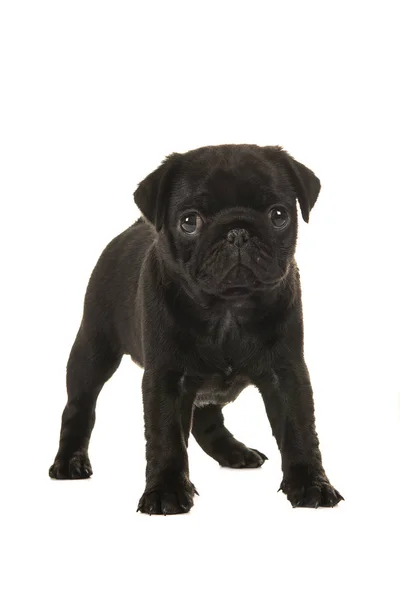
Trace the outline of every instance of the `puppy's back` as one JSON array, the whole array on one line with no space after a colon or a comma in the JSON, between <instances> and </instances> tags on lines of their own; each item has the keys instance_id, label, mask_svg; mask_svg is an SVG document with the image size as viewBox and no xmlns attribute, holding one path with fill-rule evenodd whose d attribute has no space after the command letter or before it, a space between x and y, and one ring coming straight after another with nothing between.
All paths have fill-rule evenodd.
<instances>
[{"instance_id":1,"label":"puppy's back","mask_svg":"<svg viewBox=\"0 0 400 600\"><path fill-rule=\"evenodd\" d=\"M124 339L129 330L133 325L133 316L142 262L148 250L154 241L154 235L153 228L141 217L135 223L112 240L106 247L100 256L92 272L85 295L84 312L82 326L91 332L105 334L109 341L117 347L123 347L124 352L130 352L130 340Z\"/></svg>"}]
</instances>

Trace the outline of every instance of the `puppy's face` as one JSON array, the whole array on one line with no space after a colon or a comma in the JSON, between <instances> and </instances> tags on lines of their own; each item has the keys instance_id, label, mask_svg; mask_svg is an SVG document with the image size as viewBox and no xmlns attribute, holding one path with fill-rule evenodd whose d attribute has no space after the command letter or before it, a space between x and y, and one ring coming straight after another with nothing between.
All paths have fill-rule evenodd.
<instances>
[{"instance_id":1,"label":"puppy's face","mask_svg":"<svg viewBox=\"0 0 400 600\"><path fill-rule=\"evenodd\" d=\"M315 200L319 190L319 182L315 175L278 148L250 146L218 146L202 148L183 155L172 155L160 168L164 173L157 175L159 197L154 201L154 212L149 216L141 203L140 185L135 195L138 205L159 231L159 243L171 266L182 275L194 294L198 291L223 298L231 299L249 296L255 292L273 287L284 279L295 252L297 229L296 197L299 198L303 215L307 220L313 201L303 197L310 184L301 180L298 171L302 169L313 179Z\"/></svg>"}]
</instances>

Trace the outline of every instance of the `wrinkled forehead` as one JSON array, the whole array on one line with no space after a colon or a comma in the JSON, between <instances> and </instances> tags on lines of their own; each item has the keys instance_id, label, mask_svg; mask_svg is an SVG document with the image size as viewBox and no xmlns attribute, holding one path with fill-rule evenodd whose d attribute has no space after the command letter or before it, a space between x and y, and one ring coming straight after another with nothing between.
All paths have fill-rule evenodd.
<instances>
[{"instance_id":1,"label":"wrinkled forehead","mask_svg":"<svg viewBox=\"0 0 400 600\"><path fill-rule=\"evenodd\" d=\"M203 160L195 161L181 170L174 183L170 200L172 209L179 210L205 205L212 211L220 211L226 208L241 206L256 209L263 209L267 205L279 201L295 199L292 188L285 173L279 166L268 161L258 160L252 157L243 156L232 160Z\"/></svg>"}]
</instances>

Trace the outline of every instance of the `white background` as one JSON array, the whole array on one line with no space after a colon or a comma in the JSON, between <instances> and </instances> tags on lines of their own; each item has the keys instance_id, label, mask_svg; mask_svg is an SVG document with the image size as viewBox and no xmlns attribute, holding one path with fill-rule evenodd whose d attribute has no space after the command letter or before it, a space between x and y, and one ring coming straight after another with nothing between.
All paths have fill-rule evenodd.
<instances>
[{"instance_id":1,"label":"white background","mask_svg":"<svg viewBox=\"0 0 400 600\"><path fill-rule=\"evenodd\" d=\"M28 598L174 598L308 598L399 597L398 564L400 513L398 256L399 252L398 83L398 22L395 16L396 2L169 2L2 2L0 16L1 72L0 118L2 322L0 543L3 549L0 595L6 600ZM189 516L151 518L134 512L144 486L144 449L140 370L127 357L100 396L90 454L95 476L88 482L52 482L46 474L57 449L61 412L66 401L65 364L79 324L87 279L103 247L138 216L131 197L137 183L169 153L228 141L280 145L316 172L324 186L308 225L301 225L298 255L303 285L307 359L314 387L318 430L327 474L346 499L335 510L293 510L282 494L276 494L281 478L279 457L259 394L250 388L225 412L228 425L240 440L265 452L270 459L259 471L224 471L191 441L190 447L191 478L201 494Z\"/></svg>"}]
</instances>

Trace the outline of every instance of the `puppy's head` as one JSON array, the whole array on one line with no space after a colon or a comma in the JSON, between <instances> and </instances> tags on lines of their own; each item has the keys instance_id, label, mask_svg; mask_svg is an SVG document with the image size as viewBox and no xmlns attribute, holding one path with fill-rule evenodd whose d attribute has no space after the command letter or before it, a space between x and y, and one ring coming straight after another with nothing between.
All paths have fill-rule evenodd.
<instances>
[{"instance_id":1,"label":"puppy's head","mask_svg":"<svg viewBox=\"0 0 400 600\"><path fill-rule=\"evenodd\" d=\"M202 148L183 154L174 154L168 157L159 168L140 183L134 195L136 203L146 218L157 230L164 258L185 280L194 292L199 291L225 298L242 297L275 285L284 279L294 256L297 233L297 219L296 198L299 203L303 219L308 222L309 214L317 199L321 183L311 170L295 160L280 147L260 147L253 145L224 145Z\"/></svg>"}]
</instances>

